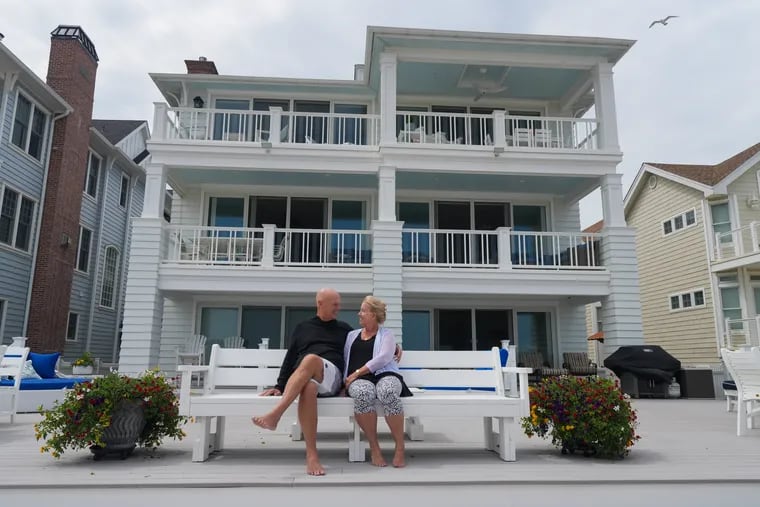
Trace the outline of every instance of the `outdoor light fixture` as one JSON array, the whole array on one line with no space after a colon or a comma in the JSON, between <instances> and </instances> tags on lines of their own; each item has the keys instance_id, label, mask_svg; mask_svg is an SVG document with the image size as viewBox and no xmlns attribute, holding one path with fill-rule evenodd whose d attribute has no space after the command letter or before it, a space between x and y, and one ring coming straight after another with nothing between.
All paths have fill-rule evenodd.
<instances>
[{"instance_id":1,"label":"outdoor light fixture","mask_svg":"<svg viewBox=\"0 0 760 507\"><path fill-rule=\"evenodd\" d=\"M204 100L200 96L196 96L195 98L194 96L193 103L195 108L203 108L204 104Z\"/></svg>"},{"instance_id":2,"label":"outdoor light fixture","mask_svg":"<svg viewBox=\"0 0 760 507\"><path fill-rule=\"evenodd\" d=\"M494 152L494 156L497 157L505 151L504 147L497 146L493 148Z\"/></svg>"},{"instance_id":3,"label":"outdoor light fixture","mask_svg":"<svg viewBox=\"0 0 760 507\"><path fill-rule=\"evenodd\" d=\"M264 148L268 153L272 146L272 142L268 141L262 141L261 144L262 148Z\"/></svg>"}]
</instances>

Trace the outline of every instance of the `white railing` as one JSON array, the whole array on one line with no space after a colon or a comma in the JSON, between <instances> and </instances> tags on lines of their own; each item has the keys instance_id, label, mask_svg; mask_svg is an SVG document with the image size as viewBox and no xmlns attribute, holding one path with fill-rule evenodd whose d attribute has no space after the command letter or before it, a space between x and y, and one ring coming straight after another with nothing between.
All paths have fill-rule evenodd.
<instances>
[{"instance_id":1,"label":"white railing","mask_svg":"<svg viewBox=\"0 0 760 507\"><path fill-rule=\"evenodd\" d=\"M724 319L724 327L722 348L734 349L744 347L749 347L760 346L760 316L756 316L752 318L738 319Z\"/></svg>"},{"instance_id":2,"label":"white railing","mask_svg":"<svg viewBox=\"0 0 760 507\"><path fill-rule=\"evenodd\" d=\"M379 145L379 115L354 114L284 112L279 108L273 108L269 111L247 111L220 109L168 108L165 135L166 139L182 139L203 141L247 142L279 144L283 143L345 145Z\"/></svg>"},{"instance_id":3,"label":"white railing","mask_svg":"<svg viewBox=\"0 0 760 507\"><path fill-rule=\"evenodd\" d=\"M163 260L168 263L218 265L240 265L285 266L289 265L308 266L369 266L371 262L371 231L357 230L278 229L271 225L265 225L260 228L239 228L167 225L165 231L167 248Z\"/></svg>"},{"instance_id":4,"label":"white railing","mask_svg":"<svg viewBox=\"0 0 760 507\"><path fill-rule=\"evenodd\" d=\"M760 244L757 242L760 237L760 222L751 222L750 224L733 230L720 233L715 233L714 240L713 259L716 261L723 261L742 256L760 253Z\"/></svg>"},{"instance_id":5,"label":"white railing","mask_svg":"<svg viewBox=\"0 0 760 507\"><path fill-rule=\"evenodd\" d=\"M528 232L512 231L508 228L500 228L494 231L405 229L402 233L402 261L404 265L415 266L448 267L472 267L510 269L514 268L539 269L572 269L595 270L603 269L600 257L600 235L588 233L542 232Z\"/></svg>"},{"instance_id":6,"label":"white railing","mask_svg":"<svg viewBox=\"0 0 760 507\"><path fill-rule=\"evenodd\" d=\"M599 127L598 120L560 117L530 116L516 116L506 115L504 111L495 111L491 114L412 112L398 111L396 115L397 129L397 142L406 144L451 145L554 149L586 151L599 149L597 132Z\"/></svg>"}]
</instances>

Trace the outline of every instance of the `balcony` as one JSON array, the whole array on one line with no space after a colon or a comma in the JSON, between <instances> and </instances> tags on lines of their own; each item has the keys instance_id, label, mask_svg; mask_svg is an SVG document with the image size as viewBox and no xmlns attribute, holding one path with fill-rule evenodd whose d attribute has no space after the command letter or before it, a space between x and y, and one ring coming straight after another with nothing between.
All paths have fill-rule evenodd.
<instances>
[{"instance_id":1,"label":"balcony","mask_svg":"<svg viewBox=\"0 0 760 507\"><path fill-rule=\"evenodd\" d=\"M724 319L724 330L721 347L732 349L747 347L755 347L760 346L760 315L755 317L742 319Z\"/></svg>"},{"instance_id":2,"label":"balcony","mask_svg":"<svg viewBox=\"0 0 760 507\"><path fill-rule=\"evenodd\" d=\"M380 147L381 116L373 114L352 114L289 112L276 108L265 111L243 111L220 109L168 108L163 104L158 104L154 140L233 143L252 144L267 147L282 145L316 148L322 146L354 150ZM507 115L504 110L487 114L415 112L396 111L396 136L392 144L408 148L449 148L473 151L514 151L595 152L601 150L598 135L600 124L596 119L557 117Z\"/></svg>"},{"instance_id":3,"label":"balcony","mask_svg":"<svg viewBox=\"0 0 760 507\"><path fill-rule=\"evenodd\" d=\"M715 234L712 255L713 271L720 271L734 269L760 263L760 245L758 241L760 237L760 222L751 222L750 224L728 231Z\"/></svg>"},{"instance_id":4,"label":"balcony","mask_svg":"<svg viewBox=\"0 0 760 507\"><path fill-rule=\"evenodd\" d=\"M261 228L237 228L167 225L164 232L166 244L163 264L211 266L295 267L340 267L366 269L372 265L372 231L363 230L307 229L278 228L268 225ZM604 270L599 257L601 238L598 234L553 232L522 232L501 228L495 231L446 230L434 229L405 229L402 233L402 265L406 267L514 269L551 270Z\"/></svg>"}]
</instances>

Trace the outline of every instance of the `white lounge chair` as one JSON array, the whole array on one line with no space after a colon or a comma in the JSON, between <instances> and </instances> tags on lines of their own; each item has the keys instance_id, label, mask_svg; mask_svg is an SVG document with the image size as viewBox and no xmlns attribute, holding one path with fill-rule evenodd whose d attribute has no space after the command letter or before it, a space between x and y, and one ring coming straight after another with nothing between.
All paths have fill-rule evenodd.
<instances>
[{"instance_id":1,"label":"white lounge chair","mask_svg":"<svg viewBox=\"0 0 760 507\"><path fill-rule=\"evenodd\" d=\"M0 378L5 377L12 377L12 385L0 385L0 415L8 415L10 419L10 423L14 423L14 418L17 411L21 379L22 368L26 361L30 350L28 347L15 347L11 346L6 348L5 352L0 359Z\"/></svg>"},{"instance_id":2,"label":"white lounge chair","mask_svg":"<svg viewBox=\"0 0 760 507\"><path fill-rule=\"evenodd\" d=\"M230 336L222 339L222 344L223 348L244 348L244 339L239 336Z\"/></svg>"},{"instance_id":3,"label":"white lounge chair","mask_svg":"<svg viewBox=\"0 0 760 507\"><path fill-rule=\"evenodd\" d=\"M200 365L205 364L205 356L206 336L202 335L194 335L187 338L186 342L177 349L177 365L190 364L196 364Z\"/></svg>"},{"instance_id":4,"label":"white lounge chair","mask_svg":"<svg viewBox=\"0 0 760 507\"><path fill-rule=\"evenodd\" d=\"M760 418L760 348L754 347L751 349L733 350L722 349L721 353L724 363L729 374L735 382L736 388L737 436L746 435L748 429L754 428L754 418Z\"/></svg>"}]
</instances>

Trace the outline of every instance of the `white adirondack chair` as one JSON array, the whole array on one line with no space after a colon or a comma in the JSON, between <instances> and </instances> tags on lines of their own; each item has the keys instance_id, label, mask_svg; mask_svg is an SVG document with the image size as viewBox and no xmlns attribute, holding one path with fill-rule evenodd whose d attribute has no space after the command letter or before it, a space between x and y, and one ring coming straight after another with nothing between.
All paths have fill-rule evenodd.
<instances>
[{"instance_id":1,"label":"white adirondack chair","mask_svg":"<svg viewBox=\"0 0 760 507\"><path fill-rule=\"evenodd\" d=\"M187 338L186 342L177 349L177 365L190 364L196 364L200 365L205 364L205 356L206 336L202 335L194 335Z\"/></svg>"},{"instance_id":2,"label":"white adirondack chair","mask_svg":"<svg viewBox=\"0 0 760 507\"><path fill-rule=\"evenodd\" d=\"M230 336L222 339L222 344L223 348L244 348L244 339L239 336Z\"/></svg>"},{"instance_id":3,"label":"white adirondack chair","mask_svg":"<svg viewBox=\"0 0 760 507\"><path fill-rule=\"evenodd\" d=\"M722 348L721 353L724 363L729 374L735 382L736 386L737 436L746 435L748 429L755 428L754 418L760 419L760 348L754 346L753 348L734 351Z\"/></svg>"},{"instance_id":4,"label":"white adirondack chair","mask_svg":"<svg viewBox=\"0 0 760 507\"><path fill-rule=\"evenodd\" d=\"M27 359L30 348L26 347L7 347L4 353L0 359L0 378L5 377L13 377L13 384L9 386L0 386L0 415L8 415L10 419L10 423L13 423L17 409L21 378L22 367Z\"/></svg>"}]
</instances>

